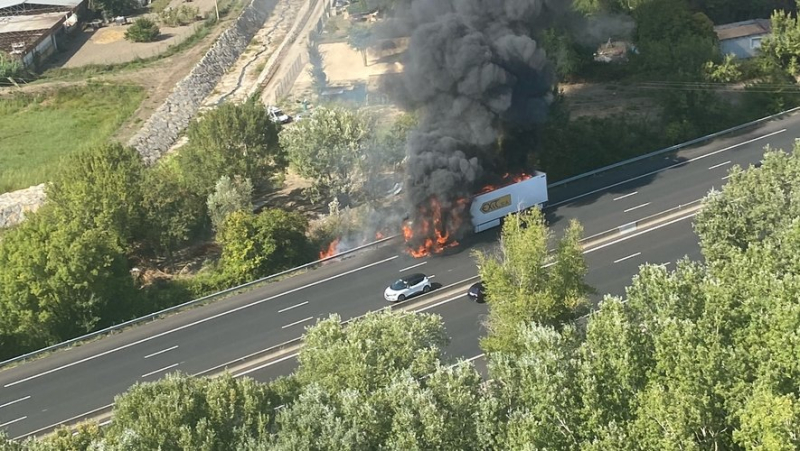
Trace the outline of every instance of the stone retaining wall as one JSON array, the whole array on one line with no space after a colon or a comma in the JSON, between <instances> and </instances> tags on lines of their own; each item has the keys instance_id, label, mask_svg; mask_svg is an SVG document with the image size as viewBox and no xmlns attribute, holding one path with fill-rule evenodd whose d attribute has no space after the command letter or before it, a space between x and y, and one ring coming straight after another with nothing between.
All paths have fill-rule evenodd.
<instances>
[{"instance_id":1,"label":"stone retaining wall","mask_svg":"<svg viewBox=\"0 0 800 451\"><path fill-rule=\"evenodd\" d=\"M36 211L44 202L45 196L45 185L41 184L29 188L3 194L0 194L0 228L6 228L18 224L24 220L27 213Z\"/></svg>"},{"instance_id":2,"label":"stone retaining wall","mask_svg":"<svg viewBox=\"0 0 800 451\"><path fill-rule=\"evenodd\" d=\"M151 164L167 152L194 117L203 101L213 90L225 72L236 62L255 34L264 24L279 0L252 0L229 29L222 33L210 49L187 77L180 81L166 100L152 115L137 134L127 144L137 149L146 163Z\"/></svg>"},{"instance_id":3,"label":"stone retaining wall","mask_svg":"<svg viewBox=\"0 0 800 451\"><path fill-rule=\"evenodd\" d=\"M127 144L137 149L147 164L151 164L159 159L173 144L195 116L202 102L213 90L224 73L236 62L255 34L264 25L279 0L252 0L233 24L218 37L211 48L187 76L179 82L165 101L150 117L139 132ZM36 211L45 201L44 184L24 189L0 195L0 228L7 228L21 223L25 218L26 213Z\"/></svg>"}]
</instances>

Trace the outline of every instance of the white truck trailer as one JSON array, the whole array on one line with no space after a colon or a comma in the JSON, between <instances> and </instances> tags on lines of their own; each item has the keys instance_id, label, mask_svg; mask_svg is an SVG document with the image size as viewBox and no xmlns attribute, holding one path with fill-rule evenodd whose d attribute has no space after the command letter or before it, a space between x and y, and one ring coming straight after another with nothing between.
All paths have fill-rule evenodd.
<instances>
[{"instance_id":1,"label":"white truck trailer","mask_svg":"<svg viewBox=\"0 0 800 451\"><path fill-rule=\"evenodd\" d=\"M471 204L470 211L475 232L476 233L501 225L501 219L509 214L535 207L541 208L544 203L548 201L547 183L546 174L541 172L536 172L533 176L522 181L481 194L475 196Z\"/></svg>"}]
</instances>

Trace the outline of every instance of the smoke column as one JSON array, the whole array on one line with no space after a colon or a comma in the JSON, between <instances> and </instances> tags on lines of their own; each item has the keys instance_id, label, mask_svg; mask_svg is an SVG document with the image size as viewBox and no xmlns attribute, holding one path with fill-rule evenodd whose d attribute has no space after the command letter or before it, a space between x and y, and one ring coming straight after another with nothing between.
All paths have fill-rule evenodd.
<instances>
[{"instance_id":1,"label":"smoke column","mask_svg":"<svg viewBox=\"0 0 800 451\"><path fill-rule=\"evenodd\" d=\"M419 127L412 132L407 145L406 192L411 214L413 235L409 245L420 245L433 235L430 214L431 198L440 205L444 214L438 226L445 228L456 239L470 227L466 203L457 201L470 197L481 181L504 165L498 158L498 141L504 126L539 123L545 120L556 79L543 51L532 36L570 7L568 0L409 0L407 5L395 8L400 13L387 27L410 38L403 76L403 96L422 111Z\"/></svg>"}]
</instances>

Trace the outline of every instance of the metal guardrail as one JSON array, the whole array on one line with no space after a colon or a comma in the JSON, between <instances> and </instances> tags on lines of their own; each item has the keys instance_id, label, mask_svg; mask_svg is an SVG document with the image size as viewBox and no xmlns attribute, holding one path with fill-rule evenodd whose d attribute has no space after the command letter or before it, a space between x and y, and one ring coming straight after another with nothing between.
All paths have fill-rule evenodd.
<instances>
[{"instance_id":1,"label":"metal guardrail","mask_svg":"<svg viewBox=\"0 0 800 451\"><path fill-rule=\"evenodd\" d=\"M800 110L800 106L743 124L688 141L639 156L571 177L549 184L547 188L552 188L599 174L626 165L644 160L667 153L679 150L697 144L760 124Z\"/></svg>"},{"instance_id":2,"label":"metal guardrail","mask_svg":"<svg viewBox=\"0 0 800 451\"><path fill-rule=\"evenodd\" d=\"M68 347L79 342L106 334L159 317L163 315L181 310L187 307L193 306L214 298L228 294L277 277L318 265L323 263L391 240L400 236L397 234L355 248L339 254L319 260L247 283L218 292L141 317L41 349L34 351L0 362L0 369L10 364L22 361L41 354ZM799 111L800 107L797 107L721 131L649 153L549 184L547 188L552 188L569 183L626 165L674 151L750 127Z\"/></svg>"},{"instance_id":3,"label":"metal guardrail","mask_svg":"<svg viewBox=\"0 0 800 451\"><path fill-rule=\"evenodd\" d=\"M188 307L194 306L215 298L226 295L251 286L268 281L275 278L315 266L390 241L400 236L396 234L373 242L368 243L335 255L318 260L268 276L211 294L137 318L93 332L89 333L73 339L31 352L0 362L0 369L7 365L25 360L47 352L69 347L73 344L103 335L112 333L127 327L145 322L167 314L179 311Z\"/></svg>"}]
</instances>

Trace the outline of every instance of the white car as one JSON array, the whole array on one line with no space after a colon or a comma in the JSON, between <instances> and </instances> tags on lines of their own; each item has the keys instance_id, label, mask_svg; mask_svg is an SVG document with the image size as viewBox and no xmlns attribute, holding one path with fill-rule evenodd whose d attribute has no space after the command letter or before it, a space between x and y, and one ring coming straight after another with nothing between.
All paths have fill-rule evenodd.
<instances>
[{"instance_id":1,"label":"white car","mask_svg":"<svg viewBox=\"0 0 800 451\"><path fill-rule=\"evenodd\" d=\"M384 290L384 297L387 301L394 302L402 301L414 295L421 293L428 293L433 288L429 279L425 274L418 273L400 278Z\"/></svg>"},{"instance_id":2,"label":"white car","mask_svg":"<svg viewBox=\"0 0 800 451\"><path fill-rule=\"evenodd\" d=\"M267 110L270 120L276 123L286 124L292 121L292 118L288 115L284 113L281 109L276 106L268 106Z\"/></svg>"}]
</instances>

